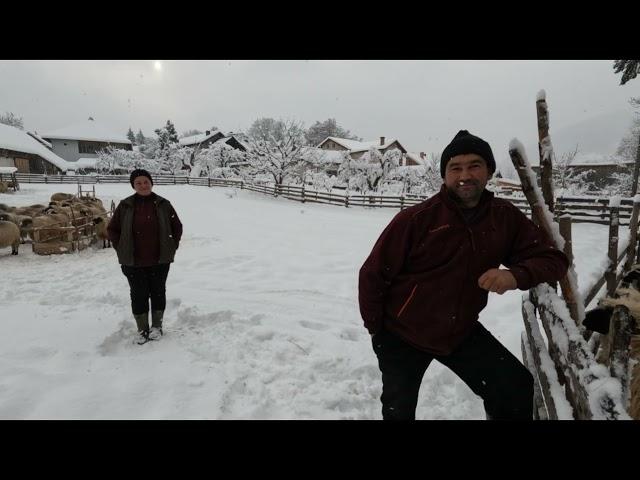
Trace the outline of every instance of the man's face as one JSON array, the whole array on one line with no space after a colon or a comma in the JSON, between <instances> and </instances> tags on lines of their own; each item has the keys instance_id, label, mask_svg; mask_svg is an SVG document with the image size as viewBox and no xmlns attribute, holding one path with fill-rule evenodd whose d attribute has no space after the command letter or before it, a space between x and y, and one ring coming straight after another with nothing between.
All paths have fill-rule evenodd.
<instances>
[{"instance_id":1,"label":"man's face","mask_svg":"<svg viewBox=\"0 0 640 480\"><path fill-rule=\"evenodd\" d=\"M475 207L478 203L482 193L491 175L484 159L475 153L463 154L452 157L447 164L445 171L445 184L451 193L461 205L467 208Z\"/></svg>"},{"instance_id":2,"label":"man's face","mask_svg":"<svg viewBox=\"0 0 640 480\"><path fill-rule=\"evenodd\" d=\"M133 187L137 194L143 196L147 196L151 194L152 188L152 184L149 179L145 176L139 176L134 179Z\"/></svg>"}]
</instances>

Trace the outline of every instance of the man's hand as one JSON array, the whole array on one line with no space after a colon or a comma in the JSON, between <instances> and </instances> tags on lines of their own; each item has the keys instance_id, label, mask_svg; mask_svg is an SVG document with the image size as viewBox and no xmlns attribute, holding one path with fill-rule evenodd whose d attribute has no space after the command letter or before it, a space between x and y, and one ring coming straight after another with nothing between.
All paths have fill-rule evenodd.
<instances>
[{"instance_id":1,"label":"man's hand","mask_svg":"<svg viewBox=\"0 0 640 480\"><path fill-rule=\"evenodd\" d=\"M491 292L497 293L501 295L507 291L517 289L517 282L512 273L508 270L503 270L495 268L487 271L481 275L478 281L479 287Z\"/></svg>"}]
</instances>

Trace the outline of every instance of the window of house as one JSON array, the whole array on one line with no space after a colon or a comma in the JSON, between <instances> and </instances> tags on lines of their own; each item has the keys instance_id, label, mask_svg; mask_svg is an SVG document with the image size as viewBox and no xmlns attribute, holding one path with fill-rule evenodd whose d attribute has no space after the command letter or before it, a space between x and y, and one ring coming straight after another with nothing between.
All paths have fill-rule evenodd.
<instances>
[{"instance_id":1,"label":"window of house","mask_svg":"<svg viewBox=\"0 0 640 480\"><path fill-rule=\"evenodd\" d=\"M79 141L79 153L96 154L96 152L105 148L110 144L103 142Z\"/></svg>"}]
</instances>

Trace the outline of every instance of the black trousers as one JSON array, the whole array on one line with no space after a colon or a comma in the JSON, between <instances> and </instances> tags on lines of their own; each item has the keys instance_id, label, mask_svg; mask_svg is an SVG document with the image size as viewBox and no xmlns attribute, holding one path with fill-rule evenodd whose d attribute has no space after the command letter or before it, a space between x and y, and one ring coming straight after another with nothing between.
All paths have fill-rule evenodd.
<instances>
[{"instance_id":1,"label":"black trousers","mask_svg":"<svg viewBox=\"0 0 640 480\"><path fill-rule=\"evenodd\" d=\"M454 372L483 400L488 419L521 419L531 420L533 416L533 377L523 364L479 323L466 340L453 352L447 356L434 355L417 349L390 332L384 329L372 337L373 348L378 358L379 366L382 373L383 392L381 397L383 420L414 420L420 386L425 372L432 360L436 359Z\"/></svg>"},{"instance_id":2,"label":"black trousers","mask_svg":"<svg viewBox=\"0 0 640 480\"><path fill-rule=\"evenodd\" d=\"M166 306L166 290L165 286L170 266L170 264L160 264L148 267L134 267L121 265L122 272L127 278L130 287L130 291L132 311L135 316L149 311L149 300L151 301L151 310L160 310L164 311Z\"/></svg>"}]
</instances>

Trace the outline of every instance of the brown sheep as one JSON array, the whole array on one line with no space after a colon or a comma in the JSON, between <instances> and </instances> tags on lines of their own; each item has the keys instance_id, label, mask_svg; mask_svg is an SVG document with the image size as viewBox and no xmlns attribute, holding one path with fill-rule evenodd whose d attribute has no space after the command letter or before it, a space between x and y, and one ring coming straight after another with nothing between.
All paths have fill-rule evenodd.
<instances>
[{"instance_id":1,"label":"brown sheep","mask_svg":"<svg viewBox=\"0 0 640 480\"><path fill-rule=\"evenodd\" d=\"M19 223L18 225L20 230L21 238L21 242L24 243L26 242L26 239L31 237L33 228L33 218L30 216L22 215L18 217Z\"/></svg>"},{"instance_id":2,"label":"brown sheep","mask_svg":"<svg viewBox=\"0 0 640 480\"><path fill-rule=\"evenodd\" d=\"M18 255L18 253L20 242L20 231L18 227L12 222L4 221L0 221L0 248L4 248L10 246L12 250L11 253L13 255Z\"/></svg>"},{"instance_id":3,"label":"brown sheep","mask_svg":"<svg viewBox=\"0 0 640 480\"><path fill-rule=\"evenodd\" d=\"M50 200L53 201L57 201L70 200L74 198L76 196L73 194L66 193L58 192L60 193L56 193L52 194Z\"/></svg>"},{"instance_id":4,"label":"brown sheep","mask_svg":"<svg viewBox=\"0 0 640 480\"><path fill-rule=\"evenodd\" d=\"M96 229L96 237L103 240L103 248L111 247L111 243L108 237L107 228L108 222L106 218L102 216L96 216L92 219Z\"/></svg>"},{"instance_id":5,"label":"brown sheep","mask_svg":"<svg viewBox=\"0 0 640 480\"><path fill-rule=\"evenodd\" d=\"M15 213L3 211L0 211L0 221L6 221L11 222L17 225L18 223L17 217Z\"/></svg>"}]
</instances>

